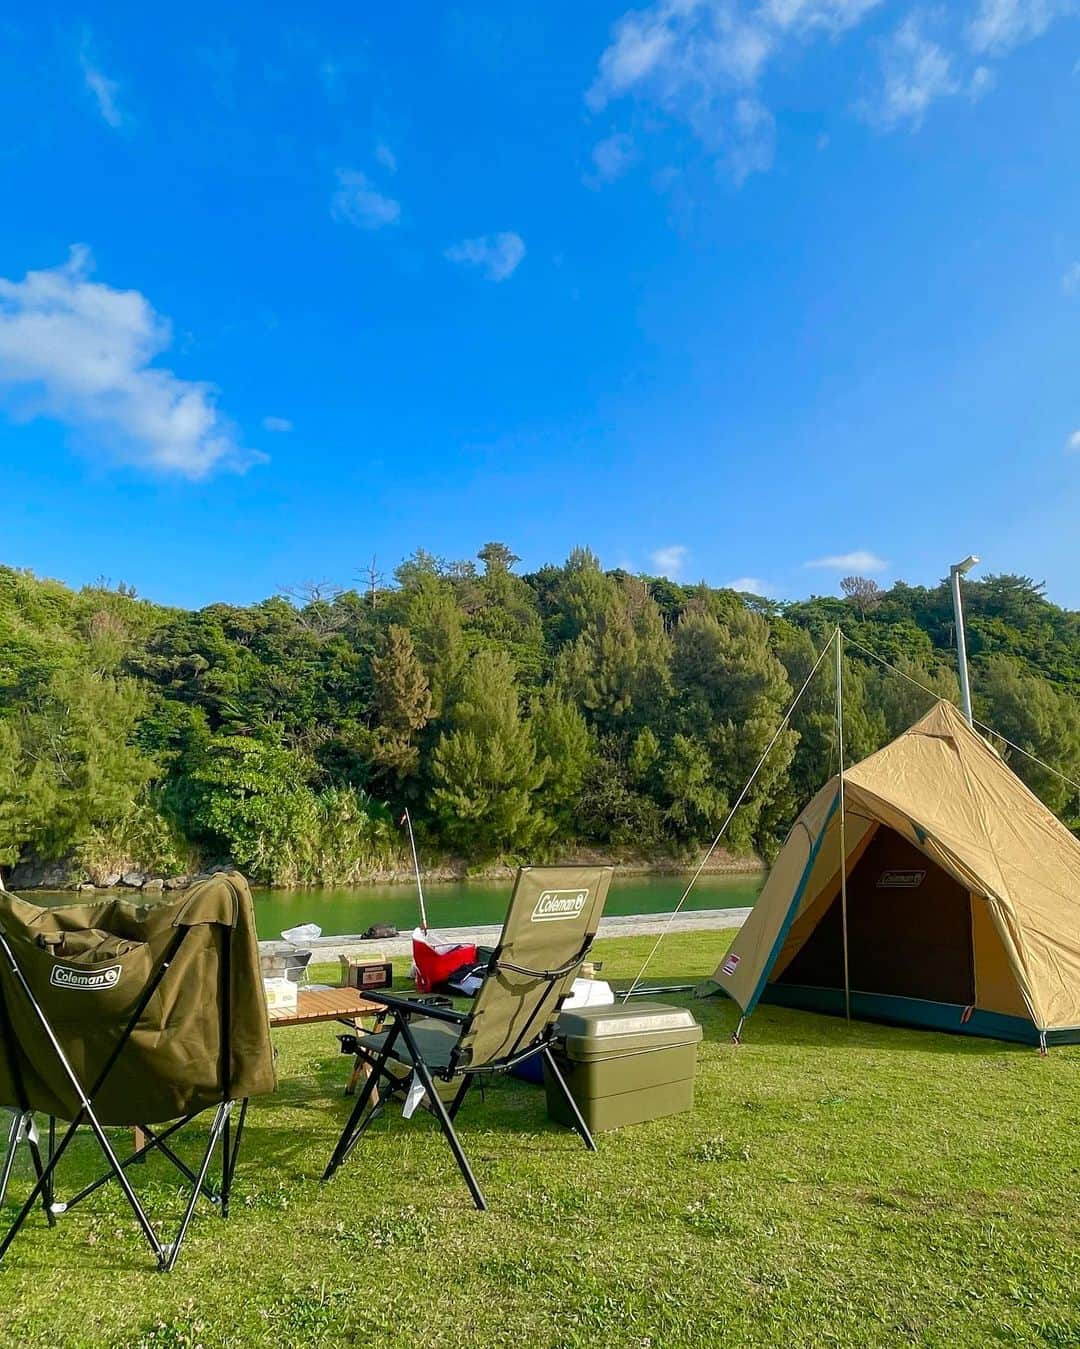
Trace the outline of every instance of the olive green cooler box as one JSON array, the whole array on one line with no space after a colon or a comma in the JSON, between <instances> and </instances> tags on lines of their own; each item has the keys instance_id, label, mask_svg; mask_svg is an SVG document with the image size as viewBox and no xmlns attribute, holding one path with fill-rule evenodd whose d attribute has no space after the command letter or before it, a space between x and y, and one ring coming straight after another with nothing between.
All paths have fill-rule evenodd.
<instances>
[{"instance_id":1,"label":"olive green cooler box","mask_svg":"<svg viewBox=\"0 0 1080 1349\"><path fill-rule=\"evenodd\" d=\"M590 1130L603 1131L686 1111L692 1108L698 1047L703 1031L689 1010L655 1003L625 1003L564 1011L558 1019L555 1059ZM545 1067L548 1115L559 1123L569 1123L568 1110Z\"/></svg>"}]
</instances>

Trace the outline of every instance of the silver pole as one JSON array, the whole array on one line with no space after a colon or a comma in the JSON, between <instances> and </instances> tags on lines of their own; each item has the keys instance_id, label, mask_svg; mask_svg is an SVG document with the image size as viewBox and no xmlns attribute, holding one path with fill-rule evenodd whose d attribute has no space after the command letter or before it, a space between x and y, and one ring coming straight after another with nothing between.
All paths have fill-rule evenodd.
<instances>
[{"instance_id":1,"label":"silver pole","mask_svg":"<svg viewBox=\"0 0 1080 1349\"><path fill-rule=\"evenodd\" d=\"M403 822L407 824L418 894L422 930L427 933L428 925L422 883L421 873L410 814L406 807L403 814Z\"/></svg>"},{"instance_id":2,"label":"silver pole","mask_svg":"<svg viewBox=\"0 0 1080 1349\"><path fill-rule=\"evenodd\" d=\"M961 584L961 577L979 561L978 557L971 555L959 563L952 566L950 572L955 624L957 656L963 714L969 725L973 725L973 718L966 648L966 639L962 605Z\"/></svg>"},{"instance_id":3,"label":"silver pole","mask_svg":"<svg viewBox=\"0 0 1080 1349\"><path fill-rule=\"evenodd\" d=\"M845 1014L847 1021L851 1021L847 884L846 820L845 797L842 676L843 640L842 630L838 627L835 634L836 680L836 705L839 772L839 835L843 960Z\"/></svg>"}]
</instances>

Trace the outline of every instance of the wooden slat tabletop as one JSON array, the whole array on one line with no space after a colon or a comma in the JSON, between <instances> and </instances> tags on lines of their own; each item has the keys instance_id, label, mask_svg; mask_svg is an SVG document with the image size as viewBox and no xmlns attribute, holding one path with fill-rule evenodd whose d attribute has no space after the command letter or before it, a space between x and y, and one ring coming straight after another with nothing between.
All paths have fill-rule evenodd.
<instances>
[{"instance_id":1,"label":"wooden slat tabletop","mask_svg":"<svg viewBox=\"0 0 1080 1349\"><path fill-rule=\"evenodd\" d=\"M381 1005L366 998L356 989L346 988L314 989L301 986L298 990L297 1006L295 1010L281 1008L273 1009L268 1013L271 1027L306 1024L357 1016L372 1015L385 1010Z\"/></svg>"}]
</instances>

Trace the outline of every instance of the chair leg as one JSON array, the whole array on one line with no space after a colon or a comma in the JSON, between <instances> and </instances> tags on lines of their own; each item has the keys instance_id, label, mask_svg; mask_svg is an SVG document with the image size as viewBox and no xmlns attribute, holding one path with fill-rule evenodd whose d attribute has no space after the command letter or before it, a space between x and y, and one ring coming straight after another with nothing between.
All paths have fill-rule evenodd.
<instances>
[{"instance_id":1,"label":"chair leg","mask_svg":"<svg viewBox=\"0 0 1080 1349\"><path fill-rule=\"evenodd\" d=\"M0 1170L0 1205L3 1204L13 1168L18 1145L21 1135L25 1114L21 1112L15 1112L12 1116L3 1164Z\"/></svg>"},{"instance_id":2,"label":"chair leg","mask_svg":"<svg viewBox=\"0 0 1080 1349\"><path fill-rule=\"evenodd\" d=\"M41 1179L44 1174L44 1169L37 1130L33 1115L28 1112L25 1117L24 1134L36 1178ZM51 1173L43 1185L41 1193L41 1200L49 1228L56 1225L56 1213L53 1202L54 1196L54 1185ZM55 1141L50 1137L49 1151L51 1155Z\"/></svg>"},{"instance_id":3,"label":"chair leg","mask_svg":"<svg viewBox=\"0 0 1080 1349\"><path fill-rule=\"evenodd\" d=\"M48 1158L50 1162L56 1148L56 1117L50 1114L48 1130ZM51 1178L44 1196L49 1206L50 1216L55 1198L54 1188L54 1182Z\"/></svg>"},{"instance_id":4,"label":"chair leg","mask_svg":"<svg viewBox=\"0 0 1080 1349\"><path fill-rule=\"evenodd\" d=\"M474 1079L473 1075L466 1074L463 1079L448 1109L448 1115L451 1120L455 1118L469 1090L473 1084Z\"/></svg>"},{"instance_id":5,"label":"chair leg","mask_svg":"<svg viewBox=\"0 0 1080 1349\"><path fill-rule=\"evenodd\" d=\"M413 1062L415 1071L424 1087L433 1112L437 1118L471 1194L476 1208L484 1212L488 1206L455 1132L452 1121L435 1087L429 1071L420 1054L406 1023L403 1028ZM461 1088L457 1094L461 1097Z\"/></svg>"},{"instance_id":6,"label":"chair leg","mask_svg":"<svg viewBox=\"0 0 1080 1349\"><path fill-rule=\"evenodd\" d=\"M0 1205L4 1202L20 1141L25 1141L29 1152L36 1179L41 1179L44 1170L37 1131L32 1111L20 1111L13 1114L7 1145L0 1173ZM49 1227L55 1226L56 1220L52 1205L52 1185L50 1180L41 1188L40 1197ZM54 1145L50 1141L50 1156ZM54 1129L54 1121L50 1120L50 1126Z\"/></svg>"},{"instance_id":7,"label":"chair leg","mask_svg":"<svg viewBox=\"0 0 1080 1349\"><path fill-rule=\"evenodd\" d=\"M235 1174L249 1102L248 1098L244 1098L241 1103L234 1136L230 1148L229 1139L229 1126L227 1122L223 1152L222 1165L223 1175L221 1195L221 1217L228 1217L232 1183Z\"/></svg>"},{"instance_id":8,"label":"chair leg","mask_svg":"<svg viewBox=\"0 0 1080 1349\"><path fill-rule=\"evenodd\" d=\"M143 1128L139 1131L144 1140L139 1149L122 1160L121 1165L125 1170L133 1165L143 1163L148 1153L155 1150L172 1153L163 1147L163 1141L181 1129L196 1116L188 1115L172 1124L160 1134L155 1135ZM64 1203L62 1211L68 1212L114 1178L111 1171L107 1171ZM184 1170L192 1180L195 1174L184 1166ZM213 1200L217 1197L211 1191L208 1196Z\"/></svg>"},{"instance_id":9,"label":"chair leg","mask_svg":"<svg viewBox=\"0 0 1080 1349\"><path fill-rule=\"evenodd\" d=\"M211 1126L209 1140L178 1231L173 1241L162 1246L158 1265L163 1272L171 1272L174 1267L194 1213L200 1194L203 1190L214 1152L222 1136L232 1108L232 1102L224 1102L218 1107Z\"/></svg>"},{"instance_id":10,"label":"chair leg","mask_svg":"<svg viewBox=\"0 0 1080 1349\"><path fill-rule=\"evenodd\" d=\"M553 1079L562 1095L574 1121L573 1126L590 1151L597 1151L596 1144L562 1075L549 1048L545 1046L541 1053Z\"/></svg>"},{"instance_id":11,"label":"chair leg","mask_svg":"<svg viewBox=\"0 0 1080 1349\"><path fill-rule=\"evenodd\" d=\"M196 1174L163 1140L166 1135L160 1135L148 1126L143 1125L141 1130L151 1141L142 1153L133 1155L124 1162L125 1167L129 1162L144 1160L147 1152L154 1150L160 1151L187 1180L194 1183ZM201 1186L201 1191L210 1202L216 1205L220 1203L220 1195L204 1180Z\"/></svg>"},{"instance_id":12,"label":"chair leg","mask_svg":"<svg viewBox=\"0 0 1080 1349\"><path fill-rule=\"evenodd\" d=\"M42 1172L37 1175L36 1182L8 1230L0 1242L0 1260L2 1260L7 1250L29 1215L38 1199L49 1194L53 1174L59 1162L75 1134L85 1112L80 1110L68 1128L58 1147L52 1153ZM50 1213L54 1206L50 1205Z\"/></svg>"},{"instance_id":13,"label":"chair leg","mask_svg":"<svg viewBox=\"0 0 1080 1349\"><path fill-rule=\"evenodd\" d=\"M379 1058L373 1066L346 1124L340 1136L322 1177L323 1182L328 1181L342 1164L352 1150L370 1119L361 1124L364 1113L375 1092L378 1080L403 1023L397 1022L390 1034ZM372 1112L378 1109L378 1105L372 1105Z\"/></svg>"}]
</instances>

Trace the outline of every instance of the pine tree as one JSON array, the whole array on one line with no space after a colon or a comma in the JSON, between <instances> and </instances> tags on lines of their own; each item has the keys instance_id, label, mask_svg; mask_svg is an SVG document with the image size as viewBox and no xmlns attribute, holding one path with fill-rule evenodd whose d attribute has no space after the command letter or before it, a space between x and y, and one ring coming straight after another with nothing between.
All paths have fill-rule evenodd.
<instances>
[{"instance_id":1,"label":"pine tree","mask_svg":"<svg viewBox=\"0 0 1080 1349\"><path fill-rule=\"evenodd\" d=\"M432 755L432 806L446 841L470 855L483 856L527 847L537 835L542 822L531 795L544 776L537 763L531 728L521 719L511 662L504 652L482 651L469 663L462 680L461 694L453 710L452 729L442 735Z\"/></svg>"},{"instance_id":2,"label":"pine tree","mask_svg":"<svg viewBox=\"0 0 1080 1349\"><path fill-rule=\"evenodd\" d=\"M531 722L542 779L537 798L546 817L547 833L565 838L574 836L578 827L575 812L585 777L596 755L594 740L579 709L548 687L538 700Z\"/></svg>"},{"instance_id":3,"label":"pine tree","mask_svg":"<svg viewBox=\"0 0 1080 1349\"><path fill-rule=\"evenodd\" d=\"M372 751L380 766L394 774L399 782L415 773L419 760L418 735L430 718L432 701L427 679L417 657L409 631L392 624L387 630L381 652L372 659L373 706L377 719Z\"/></svg>"},{"instance_id":4,"label":"pine tree","mask_svg":"<svg viewBox=\"0 0 1080 1349\"><path fill-rule=\"evenodd\" d=\"M427 677L431 699L431 719L440 720L446 716L455 697L467 656L461 613L451 583L426 574L420 578L408 600L407 609L407 624L418 657Z\"/></svg>"}]
</instances>

